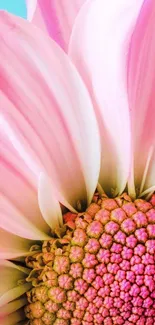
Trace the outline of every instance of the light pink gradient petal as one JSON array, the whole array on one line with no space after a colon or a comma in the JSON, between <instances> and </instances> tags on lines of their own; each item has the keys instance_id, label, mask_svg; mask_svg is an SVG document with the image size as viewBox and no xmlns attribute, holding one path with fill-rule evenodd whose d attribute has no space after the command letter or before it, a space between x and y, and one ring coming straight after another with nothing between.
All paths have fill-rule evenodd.
<instances>
[{"instance_id":1,"label":"light pink gradient petal","mask_svg":"<svg viewBox=\"0 0 155 325\"><path fill-rule=\"evenodd\" d=\"M15 146L19 140L22 144L23 148L16 147L20 152L27 164L30 164L27 157L23 152L26 151L32 159L33 163L32 169L39 179L39 172L46 172L51 178L52 182L55 186L56 195L61 202L68 201L72 206L76 207L78 200L86 200L90 201L97 184L100 165L100 150L98 129L92 105L87 91L80 77L72 64L64 53L50 38L26 21L5 13L1 13L1 26L0 31L2 39L1 44L1 72L2 80L1 84L3 96L2 114L9 124L12 136L12 141Z\"/></svg>"},{"instance_id":2,"label":"light pink gradient petal","mask_svg":"<svg viewBox=\"0 0 155 325\"><path fill-rule=\"evenodd\" d=\"M41 212L44 217L44 219L53 231L56 228L58 228L63 225L62 213L59 202L54 198L54 190L50 181L50 178L44 174L42 172L39 179L38 194L38 200Z\"/></svg>"},{"instance_id":3,"label":"light pink gradient petal","mask_svg":"<svg viewBox=\"0 0 155 325\"><path fill-rule=\"evenodd\" d=\"M37 0L27 0L27 18L31 21L37 26L48 33L52 39L53 39L67 52L68 44L69 40L74 22L79 11L83 4L87 0Z\"/></svg>"},{"instance_id":4,"label":"light pink gradient petal","mask_svg":"<svg viewBox=\"0 0 155 325\"><path fill-rule=\"evenodd\" d=\"M155 191L155 146L153 146L150 148L154 150L151 151L153 151L150 162L146 176L144 189L142 190L147 191L148 194L154 193ZM155 144L155 139L154 142Z\"/></svg>"},{"instance_id":5,"label":"light pink gradient petal","mask_svg":"<svg viewBox=\"0 0 155 325\"><path fill-rule=\"evenodd\" d=\"M28 240L25 239L10 233L8 231L4 231L6 230L0 228L0 259L10 259L28 255L30 253L29 251L32 245L34 245L34 243L32 241Z\"/></svg>"},{"instance_id":6,"label":"light pink gradient petal","mask_svg":"<svg viewBox=\"0 0 155 325\"><path fill-rule=\"evenodd\" d=\"M2 193L0 200L0 214L1 218L0 221L0 227L5 230L22 237L25 238L36 240L43 240L50 239L50 236L47 235L40 230L36 227L35 226L32 221L35 217L37 220L37 213L35 216L33 208L32 211L29 215L30 216L26 218L25 214L22 214L21 210L18 207L18 202L16 205L12 203L10 198L8 199L6 193L4 196ZM31 193L25 191L25 194L21 186L21 190L26 200L26 202L29 202L31 208L32 201L31 198L28 194L30 194Z\"/></svg>"},{"instance_id":7,"label":"light pink gradient petal","mask_svg":"<svg viewBox=\"0 0 155 325\"><path fill-rule=\"evenodd\" d=\"M37 180L28 167L21 158L18 153L13 147L2 131L2 126L0 126L0 135L1 139L0 146L0 190L1 194L0 199L0 226L4 229L19 236L26 238L39 240L49 238L48 234L49 228L42 216L39 207L38 203L37 190ZM6 128L5 131L9 131Z\"/></svg>"},{"instance_id":8,"label":"light pink gradient petal","mask_svg":"<svg viewBox=\"0 0 155 325\"><path fill-rule=\"evenodd\" d=\"M32 20L36 10L37 6L37 0L26 0L27 12L27 18L30 22Z\"/></svg>"},{"instance_id":9,"label":"light pink gradient petal","mask_svg":"<svg viewBox=\"0 0 155 325\"><path fill-rule=\"evenodd\" d=\"M95 1L88 1L82 8L76 20L70 41L69 54L82 76L88 88L93 100L100 127L100 132L102 140L102 161L100 177L100 184L108 193L113 189L115 195L122 192L126 184L129 172L131 148L130 120L126 85L126 62L129 39L143 0L125 0L119 0L115 1L111 0L97 0Z\"/></svg>"},{"instance_id":10,"label":"light pink gradient petal","mask_svg":"<svg viewBox=\"0 0 155 325\"><path fill-rule=\"evenodd\" d=\"M140 193L148 188L148 187L155 186L155 66L154 62L155 54L155 4L154 0L150 0L148 1L144 1L131 41L129 54L128 67L128 88L129 98L132 120L132 127L134 154L134 164L135 184L138 189L140 189Z\"/></svg>"}]
</instances>

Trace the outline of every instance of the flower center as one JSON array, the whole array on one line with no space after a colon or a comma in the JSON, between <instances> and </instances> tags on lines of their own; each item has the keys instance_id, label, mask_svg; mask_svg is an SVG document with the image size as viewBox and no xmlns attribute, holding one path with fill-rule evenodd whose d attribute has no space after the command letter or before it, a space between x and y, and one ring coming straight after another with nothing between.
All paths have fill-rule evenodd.
<instances>
[{"instance_id":1,"label":"flower center","mask_svg":"<svg viewBox=\"0 0 155 325\"><path fill-rule=\"evenodd\" d=\"M110 324L123 325L135 324L140 325L151 325L155 324L155 197L154 195L149 203L144 200L138 199L133 202L127 194L123 194L122 196L112 199L96 194L91 204L85 212L76 215L69 212L64 215L65 226L49 241L45 241L42 246L42 252L26 258L26 265L33 269L26 281L32 281L33 288L27 293L28 304L24 309L30 325L48 325L52 324L57 325L88 325L99 324L112 325Z\"/></svg>"}]
</instances>

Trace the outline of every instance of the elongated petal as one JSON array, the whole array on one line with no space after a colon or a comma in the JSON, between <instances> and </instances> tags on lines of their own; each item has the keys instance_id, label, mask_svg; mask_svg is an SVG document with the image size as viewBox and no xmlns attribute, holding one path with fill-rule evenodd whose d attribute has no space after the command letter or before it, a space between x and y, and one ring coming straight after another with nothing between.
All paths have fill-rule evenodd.
<instances>
[{"instance_id":1,"label":"elongated petal","mask_svg":"<svg viewBox=\"0 0 155 325\"><path fill-rule=\"evenodd\" d=\"M62 214L61 210L60 205L54 196L54 192L50 180L46 175L42 174L41 173L39 181L38 198L40 209L44 218L49 226L54 230L56 228L62 226L63 222L62 218Z\"/></svg>"},{"instance_id":2,"label":"elongated petal","mask_svg":"<svg viewBox=\"0 0 155 325\"><path fill-rule=\"evenodd\" d=\"M7 316L1 317L0 315L0 324L5 325L15 325L19 324L19 322L25 319L25 317L24 310L22 309L19 310L14 312Z\"/></svg>"},{"instance_id":3,"label":"elongated petal","mask_svg":"<svg viewBox=\"0 0 155 325\"><path fill-rule=\"evenodd\" d=\"M108 193L112 188L115 194L122 192L126 184L129 172L131 143L129 110L128 105L128 101L126 87L126 64L129 36L131 32L141 5L142 0L125 0L119 0L115 1L111 0L98 0L94 1L88 1L81 10L74 27L70 43L69 53L73 61L80 72L87 85L93 100L100 127L100 131L102 140L102 163L99 183Z\"/></svg>"},{"instance_id":4,"label":"elongated petal","mask_svg":"<svg viewBox=\"0 0 155 325\"><path fill-rule=\"evenodd\" d=\"M8 304L1 307L0 308L0 313L1 317L5 317L5 316L10 314L18 310L27 304L27 298L24 296L20 297L20 298L13 301L9 303Z\"/></svg>"},{"instance_id":5,"label":"elongated petal","mask_svg":"<svg viewBox=\"0 0 155 325\"><path fill-rule=\"evenodd\" d=\"M0 228L0 259L10 259L28 255L29 253L30 248L33 244L33 242L29 240L22 238Z\"/></svg>"},{"instance_id":6,"label":"elongated petal","mask_svg":"<svg viewBox=\"0 0 155 325\"><path fill-rule=\"evenodd\" d=\"M149 187L155 186L155 112L155 66L154 62L155 52L155 2L151 0L146 2L145 0L140 13L131 39L128 63L128 88L130 105L132 120L133 147L134 161L135 186L141 192Z\"/></svg>"},{"instance_id":7,"label":"elongated petal","mask_svg":"<svg viewBox=\"0 0 155 325\"><path fill-rule=\"evenodd\" d=\"M80 77L66 55L63 52L56 44L37 29L26 21L8 14L2 12L1 17L1 59L3 102L2 109L2 113L7 120L13 133L12 140L13 144L19 140L22 145L32 158L34 165L34 172L39 177L40 172L45 171L50 176L55 187L56 194L61 202L67 201L75 207L78 200L85 201L87 197L90 202L97 183L99 170L100 152L98 128L93 109L88 93ZM28 163L26 155L24 159Z\"/></svg>"},{"instance_id":8,"label":"elongated petal","mask_svg":"<svg viewBox=\"0 0 155 325\"><path fill-rule=\"evenodd\" d=\"M142 190L146 191L147 189L148 193L148 194L152 192L152 195L155 190L155 148L154 146L150 147L152 148L152 153L149 165L148 170L146 177L144 188L144 190L142 187ZM155 144L155 139L154 142Z\"/></svg>"},{"instance_id":9,"label":"elongated petal","mask_svg":"<svg viewBox=\"0 0 155 325\"><path fill-rule=\"evenodd\" d=\"M0 301L0 305L2 305L2 306L6 304L11 301L13 301L27 292L31 288L31 284L29 283L23 283L25 284L17 285L13 288L9 290L1 296Z\"/></svg>"},{"instance_id":10,"label":"elongated petal","mask_svg":"<svg viewBox=\"0 0 155 325\"><path fill-rule=\"evenodd\" d=\"M33 225L31 220L28 220L28 218L25 218L25 215L21 213L15 205L3 195L1 195L0 202L0 213L1 217L0 222L0 227L7 231L9 231L22 237L25 238L37 240L50 239L50 236L46 235L46 234L39 230ZM35 217L37 218L37 214ZM32 215L31 213L30 218Z\"/></svg>"},{"instance_id":11,"label":"elongated petal","mask_svg":"<svg viewBox=\"0 0 155 325\"><path fill-rule=\"evenodd\" d=\"M30 22L32 20L36 10L37 6L37 0L29 0L31 1L27 0L26 0L27 10L27 18Z\"/></svg>"},{"instance_id":12,"label":"elongated petal","mask_svg":"<svg viewBox=\"0 0 155 325\"><path fill-rule=\"evenodd\" d=\"M0 190L2 194L0 198L0 226L4 229L17 235L25 238L34 239L45 239L49 238L47 234L49 230L49 228L41 215L38 204L37 195L37 180L31 172L28 167L20 157L17 151L13 147L6 137L2 131L1 126L0 133L1 138L0 149L0 173L1 177L0 184ZM2 123L7 134L7 124Z\"/></svg>"},{"instance_id":13,"label":"elongated petal","mask_svg":"<svg viewBox=\"0 0 155 325\"><path fill-rule=\"evenodd\" d=\"M45 31L46 30L51 37L65 50L67 50L69 40L73 25L76 17L81 7L86 0L37 0L27 0L27 11L28 19L41 28Z\"/></svg>"},{"instance_id":14,"label":"elongated petal","mask_svg":"<svg viewBox=\"0 0 155 325\"><path fill-rule=\"evenodd\" d=\"M1 260L0 263L1 285L0 283L0 306L2 306L16 299L25 293L30 288L30 284L29 283L25 283L18 285L18 281L24 279L28 276L29 272L29 270L28 269L17 265L11 262L5 260Z\"/></svg>"}]
</instances>

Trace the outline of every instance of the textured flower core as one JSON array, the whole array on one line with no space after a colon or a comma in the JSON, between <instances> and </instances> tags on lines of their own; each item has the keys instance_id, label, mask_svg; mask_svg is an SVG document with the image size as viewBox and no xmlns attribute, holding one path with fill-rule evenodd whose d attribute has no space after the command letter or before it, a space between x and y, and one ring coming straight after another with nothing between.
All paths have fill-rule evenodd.
<instances>
[{"instance_id":1,"label":"textured flower core","mask_svg":"<svg viewBox=\"0 0 155 325\"><path fill-rule=\"evenodd\" d=\"M52 324L57 325L87 325L100 324L109 325L113 324L118 325L128 325L132 324L143 325L155 325L155 195L152 196L150 202L140 199L138 199L133 202L127 194L123 194L122 196L112 199L96 194L93 199L92 203L84 213L74 214L69 212L64 215L64 225L50 241L45 241L42 246L42 252L36 254L32 257L27 257L26 262L27 266L33 269L26 281L32 281L33 288L27 293L28 304L24 309L30 325L48 325Z\"/></svg>"}]
</instances>

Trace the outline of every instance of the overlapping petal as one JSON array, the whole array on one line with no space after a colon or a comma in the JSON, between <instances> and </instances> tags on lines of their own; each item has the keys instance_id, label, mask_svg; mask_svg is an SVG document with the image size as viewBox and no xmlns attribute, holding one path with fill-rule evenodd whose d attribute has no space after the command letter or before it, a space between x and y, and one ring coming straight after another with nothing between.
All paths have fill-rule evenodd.
<instances>
[{"instance_id":1,"label":"overlapping petal","mask_svg":"<svg viewBox=\"0 0 155 325\"><path fill-rule=\"evenodd\" d=\"M154 63L155 51L155 19L154 21L155 13L155 2L151 0L149 1L144 1L143 5L134 30L131 41L128 62L128 87L129 99L132 121L133 149L134 160L133 167L135 182L138 191L141 194L150 187L155 187L155 89L155 67ZM129 184L129 188L135 184ZM150 192L154 189L152 188Z\"/></svg>"},{"instance_id":2,"label":"overlapping petal","mask_svg":"<svg viewBox=\"0 0 155 325\"><path fill-rule=\"evenodd\" d=\"M27 240L24 238L22 238L0 228L0 259L10 259L19 257L23 256L27 256L30 252L30 249L33 244L34 244L33 241Z\"/></svg>"},{"instance_id":3,"label":"overlapping petal","mask_svg":"<svg viewBox=\"0 0 155 325\"><path fill-rule=\"evenodd\" d=\"M26 305L27 301L26 295L25 297L24 295L18 299L15 300L9 303L8 304L1 307L0 308L0 314L2 318L2 314L4 318L5 316L6 318L6 316L11 314L22 308L22 307Z\"/></svg>"},{"instance_id":4,"label":"overlapping petal","mask_svg":"<svg viewBox=\"0 0 155 325\"><path fill-rule=\"evenodd\" d=\"M2 317L0 315L0 321L2 325L24 325L24 322L22 322L25 318L25 314L23 309L21 309L19 310L14 312L6 316Z\"/></svg>"},{"instance_id":5,"label":"overlapping petal","mask_svg":"<svg viewBox=\"0 0 155 325\"><path fill-rule=\"evenodd\" d=\"M30 271L26 268L5 260L1 260L0 263L1 284L0 287L0 307L1 307L23 295L26 291L28 291L32 284L28 283L24 283L24 281L19 284L18 280L24 280L28 275Z\"/></svg>"},{"instance_id":6,"label":"overlapping petal","mask_svg":"<svg viewBox=\"0 0 155 325\"><path fill-rule=\"evenodd\" d=\"M69 49L69 53L73 61L80 72L84 80L88 87L90 93L93 100L100 127L100 132L102 140L102 161L100 177L100 183L107 193L113 189L115 194L122 192L126 184L129 172L131 155L131 136L129 111L126 84L126 64L129 41L131 34L143 1L141 0L133 1L135 0L120 0L116 1L98 0L95 1L89 0L82 8L77 18L74 26Z\"/></svg>"},{"instance_id":7,"label":"overlapping petal","mask_svg":"<svg viewBox=\"0 0 155 325\"><path fill-rule=\"evenodd\" d=\"M0 190L1 194L0 201L0 227L6 230L24 238L34 239L38 240L43 239L48 239L49 228L42 216L39 207L38 203L37 184L37 178L33 176L35 176L21 158L18 153L6 137L2 129L2 125L1 124L0 134L1 138L0 149L0 154L1 158L0 163ZM3 123L3 126L8 136L9 130L7 127L7 123Z\"/></svg>"},{"instance_id":8,"label":"overlapping petal","mask_svg":"<svg viewBox=\"0 0 155 325\"><path fill-rule=\"evenodd\" d=\"M0 308L0 313L1 317L6 317L6 316L11 314L15 312L20 309L27 304L27 300L26 296L23 295L23 296L18 299L15 300L8 303L8 304L1 307Z\"/></svg>"},{"instance_id":9,"label":"overlapping petal","mask_svg":"<svg viewBox=\"0 0 155 325\"><path fill-rule=\"evenodd\" d=\"M54 229L59 227L63 225L62 213L59 202L55 200L53 200L54 196L54 190L50 181L49 177L42 173L41 174L39 179L38 194L38 200L41 212L44 217L44 221L45 219L47 223L54 231Z\"/></svg>"},{"instance_id":10,"label":"overlapping petal","mask_svg":"<svg viewBox=\"0 0 155 325\"><path fill-rule=\"evenodd\" d=\"M57 45L39 30L25 21L21 19L5 13L1 13L1 54L1 64L2 110L3 115L15 136L12 142L15 142L15 138L19 140L23 149L19 152L23 156L24 149L31 156L33 163L31 167L39 178L39 172L46 172L51 179L56 189L56 194L60 201L64 202L67 201L76 208L77 202L88 199L89 202L96 187L99 171L100 151L98 130L93 108L86 89L80 77L67 57ZM24 156L26 163L29 164L28 158Z\"/></svg>"},{"instance_id":11,"label":"overlapping petal","mask_svg":"<svg viewBox=\"0 0 155 325\"><path fill-rule=\"evenodd\" d=\"M75 19L79 11L83 4L87 0L27 0L27 18L43 30L47 32L64 50L67 50L70 36Z\"/></svg>"}]
</instances>

